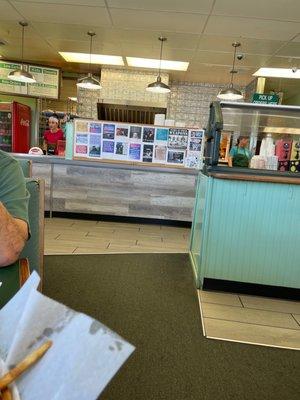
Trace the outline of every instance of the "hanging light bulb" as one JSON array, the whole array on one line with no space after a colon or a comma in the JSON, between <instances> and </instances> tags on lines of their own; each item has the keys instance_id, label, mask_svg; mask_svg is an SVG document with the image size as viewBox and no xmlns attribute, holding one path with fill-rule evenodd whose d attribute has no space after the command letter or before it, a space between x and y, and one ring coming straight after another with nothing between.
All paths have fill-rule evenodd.
<instances>
[{"instance_id":1,"label":"hanging light bulb","mask_svg":"<svg viewBox=\"0 0 300 400\"><path fill-rule=\"evenodd\" d=\"M221 90L217 96L219 99L224 100L238 100L243 98L241 91L233 87L233 75L238 72L235 70L236 50L241 44L239 42L235 42L231 44L234 48L233 64L232 69L230 72L231 76L231 81L228 87Z\"/></svg>"},{"instance_id":2,"label":"hanging light bulb","mask_svg":"<svg viewBox=\"0 0 300 400\"><path fill-rule=\"evenodd\" d=\"M167 38L161 36L157 39L161 41L160 55L159 68L158 75L156 81L148 85L146 89L147 91L157 93L168 93L171 91L170 87L161 81L161 64L162 58L163 42L167 40Z\"/></svg>"},{"instance_id":3,"label":"hanging light bulb","mask_svg":"<svg viewBox=\"0 0 300 400\"><path fill-rule=\"evenodd\" d=\"M102 87L100 81L93 77L92 73L90 71L91 71L91 67L92 47L92 42L94 35L95 37L95 33L91 31L90 31L86 33L90 36L90 57L89 68L89 72L88 75L82 78L78 79L77 86L81 88L93 90L98 90L102 89Z\"/></svg>"},{"instance_id":4,"label":"hanging light bulb","mask_svg":"<svg viewBox=\"0 0 300 400\"><path fill-rule=\"evenodd\" d=\"M33 75L26 71L23 66L24 45L24 31L26 26L27 28L28 24L28 23L24 21L20 21L19 23L22 27L22 43L21 64L21 68L10 72L8 75L8 79L18 82L27 83L34 83L37 81L36 80L33 76Z\"/></svg>"}]
</instances>

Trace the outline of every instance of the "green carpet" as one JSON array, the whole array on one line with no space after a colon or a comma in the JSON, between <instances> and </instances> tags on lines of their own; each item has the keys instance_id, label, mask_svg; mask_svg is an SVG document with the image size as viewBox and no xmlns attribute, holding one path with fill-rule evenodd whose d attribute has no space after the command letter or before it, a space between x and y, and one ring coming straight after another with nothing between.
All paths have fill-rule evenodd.
<instances>
[{"instance_id":1,"label":"green carpet","mask_svg":"<svg viewBox=\"0 0 300 400\"><path fill-rule=\"evenodd\" d=\"M136 346L136 350L107 387L100 400L226 400L242 399L257 400L300 400L300 352L205 339L202 335L199 308L190 264L187 254L130 254L126 255L97 255L47 256L45 262L45 278L44 293L52 298L64 303L76 310L84 312L101 321Z\"/></svg>"}]
</instances>

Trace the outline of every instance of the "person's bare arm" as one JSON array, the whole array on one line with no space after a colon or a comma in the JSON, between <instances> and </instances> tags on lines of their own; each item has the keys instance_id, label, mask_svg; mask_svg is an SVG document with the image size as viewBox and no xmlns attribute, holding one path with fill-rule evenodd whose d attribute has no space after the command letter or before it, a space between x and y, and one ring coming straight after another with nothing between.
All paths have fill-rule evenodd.
<instances>
[{"instance_id":1,"label":"person's bare arm","mask_svg":"<svg viewBox=\"0 0 300 400\"><path fill-rule=\"evenodd\" d=\"M15 262L18 258L23 248L28 237L28 227L26 222L20 219L12 217L0 201L0 267L6 266L11 264Z\"/></svg>"},{"instance_id":2,"label":"person's bare arm","mask_svg":"<svg viewBox=\"0 0 300 400\"><path fill-rule=\"evenodd\" d=\"M231 167L232 167L232 159L233 161L232 157L229 156L228 159L228 166Z\"/></svg>"},{"instance_id":3,"label":"person's bare arm","mask_svg":"<svg viewBox=\"0 0 300 400\"><path fill-rule=\"evenodd\" d=\"M42 150L44 150L47 154L47 146L48 148L46 140L44 138L43 143Z\"/></svg>"}]
</instances>

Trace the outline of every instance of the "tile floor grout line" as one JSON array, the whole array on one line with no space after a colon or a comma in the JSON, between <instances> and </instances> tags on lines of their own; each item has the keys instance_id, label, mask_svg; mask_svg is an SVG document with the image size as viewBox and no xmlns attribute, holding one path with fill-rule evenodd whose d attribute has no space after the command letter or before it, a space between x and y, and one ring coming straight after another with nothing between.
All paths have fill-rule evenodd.
<instances>
[{"instance_id":1,"label":"tile floor grout line","mask_svg":"<svg viewBox=\"0 0 300 400\"><path fill-rule=\"evenodd\" d=\"M238 294L238 298L243 308L245 308L243 303L239 295Z\"/></svg>"},{"instance_id":2,"label":"tile floor grout line","mask_svg":"<svg viewBox=\"0 0 300 400\"><path fill-rule=\"evenodd\" d=\"M203 336L206 337L206 331L203 315L202 305L199 291L197 289L198 295L199 308L201 321L202 326Z\"/></svg>"},{"instance_id":3,"label":"tile floor grout line","mask_svg":"<svg viewBox=\"0 0 300 400\"><path fill-rule=\"evenodd\" d=\"M238 340L236 339L222 338L214 336L207 336L208 339L216 340L220 340L229 342L246 344L262 346L267 347L271 347L276 348L293 350L298 351L300 350L300 348L293 347L280 345L273 345L271 344L254 342Z\"/></svg>"},{"instance_id":4,"label":"tile floor grout line","mask_svg":"<svg viewBox=\"0 0 300 400\"><path fill-rule=\"evenodd\" d=\"M291 312L280 311L269 309L263 309L259 308L247 307L244 306L245 311L246 310L249 309L251 310L262 311L278 313L283 314L291 314ZM232 307L243 308L242 306L236 305L231 305L219 303L209 302L201 300L203 303L212 304L223 306ZM293 313L296 314L298 313ZM230 294L232 294L231 292ZM272 299L273 301L273 298Z\"/></svg>"},{"instance_id":5,"label":"tile floor grout line","mask_svg":"<svg viewBox=\"0 0 300 400\"><path fill-rule=\"evenodd\" d=\"M292 312L291 315L292 317L299 326L300 328L300 324L296 318L294 316Z\"/></svg>"},{"instance_id":6,"label":"tile floor grout line","mask_svg":"<svg viewBox=\"0 0 300 400\"><path fill-rule=\"evenodd\" d=\"M268 325L257 323L248 322L236 320L230 320L222 318L208 317L207 318L204 314L204 319L208 319L222 321L238 323L249 325L253 326L253 325L257 326L261 326L273 328L284 329L291 330L300 333L300 330L296 328L291 328L280 326Z\"/></svg>"}]
</instances>

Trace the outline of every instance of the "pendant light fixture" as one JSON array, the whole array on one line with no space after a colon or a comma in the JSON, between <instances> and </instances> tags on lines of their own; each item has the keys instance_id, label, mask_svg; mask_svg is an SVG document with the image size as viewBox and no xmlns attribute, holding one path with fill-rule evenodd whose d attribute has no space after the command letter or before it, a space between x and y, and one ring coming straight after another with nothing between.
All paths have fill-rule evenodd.
<instances>
[{"instance_id":1,"label":"pendant light fixture","mask_svg":"<svg viewBox=\"0 0 300 400\"><path fill-rule=\"evenodd\" d=\"M92 48L92 42L94 35L95 37L95 32L89 31L87 33L90 37L90 54L89 71L88 75L84 77L79 79L77 83L77 86L81 88L93 90L98 90L102 89L102 87L100 81L93 77L93 76L91 72L91 68Z\"/></svg>"},{"instance_id":2,"label":"pendant light fixture","mask_svg":"<svg viewBox=\"0 0 300 400\"><path fill-rule=\"evenodd\" d=\"M163 44L167 39L168 38L164 37L161 36L157 39L161 42L160 53L159 67L158 74L156 81L148 85L146 89L147 91L155 93L168 93L171 91L169 86L162 82L161 79L161 66L162 56Z\"/></svg>"},{"instance_id":3,"label":"pendant light fixture","mask_svg":"<svg viewBox=\"0 0 300 400\"><path fill-rule=\"evenodd\" d=\"M231 44L234 48L233 64L232 69L230 72L231 76L231 80L229 85L228 87L221 90L217 96L219 99L224 100L236 100L244 98L240 90L234 88L233 83L233 77L237 72L237 70L235 70L236 50L241 44L239 42L235 42Z\"/></svg>"},{"instance_id":4,"label":"pendant light fixture","mask_svg":"<svg viewBox=\"0 0 300 400\"><path fill-rule=\"evenodd\" d=\"M20 21L19 23L22 27L22 43L21 64L21 68L10 72L8 75L8 79L18 82L27 83L35 83L36 81L32 74L31 74L24 69L23 64L24 44L24 31L26 26L27 28L28 24L28 23L24 21Z\"/></svg>"}]
</instances>

